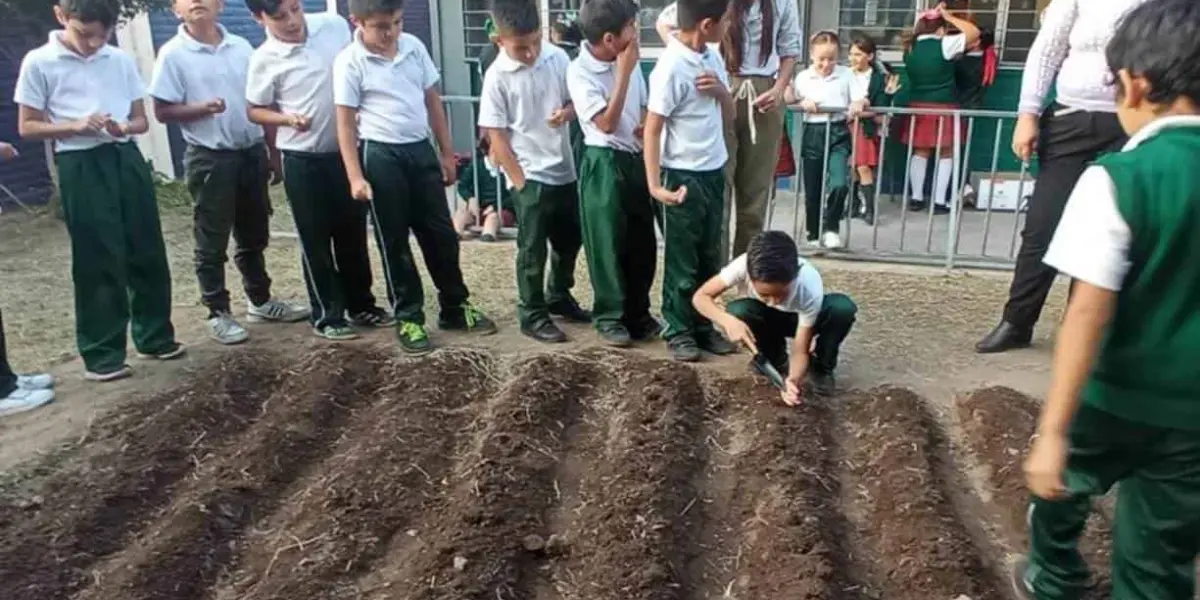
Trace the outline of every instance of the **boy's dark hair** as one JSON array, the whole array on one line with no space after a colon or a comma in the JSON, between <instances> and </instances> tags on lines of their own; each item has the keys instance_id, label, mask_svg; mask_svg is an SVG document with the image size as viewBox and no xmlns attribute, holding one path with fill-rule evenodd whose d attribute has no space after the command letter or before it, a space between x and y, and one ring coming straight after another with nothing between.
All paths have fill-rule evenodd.
<instances>
[{"instance_id":1,"label":"boy's dark hair","mask_svg":"<svg viewBox=\"0 0 1200 600\"><path fill-rule=\"evenodd\" d=\"M113 0L59 0L58 4L62 11L68 19L74 19L84 23L99 23L107 29L111 29L115 25L120 14L119 5Z\"/></svg>"},{"instance_id":2,"label":"boy's dark hair","mask_svg":"<svg viewBox=\"0 0 1200 600\"><path fill-rule=\"evenodd\" d=\"M729 0L677 0L677 22L679 29L687 31L696 29L703 20L710 19L720 19L725 14L729 7Z\"/></svg>"},{"instance_id":3,"label":"boy's dark hair","mask_svg":"<svg viewBox=\"0 0 1200 600\"><path fill-rule=\"evenodd\" d=\"M260 16L265 15L269 16L276 15L279 11L283 0L245 0L246 6L250 13L256 16Z\"/></svg>"},{"instance_id":4,"label":"boy's dark hair","mask_svg":"<svg viewBox=\"0 0 1200 600\"><path fill-rule=\"evenodd\" d=\"M985 28L981 27L978 45L982 51L995 46L995 34L993 30L989 28Z\"/></svg>"},{"instance_id":5,"label":"boy's dark hair","mask_svg":"<svg viewBox=\"0 0 1200 600\"><path fill-rule=\"evenodd\" d=\"M870 55L876 55L878 50L877 45L873 38L861 32L853 32L851 39L851 46L857 48L864 53Z\"/></svg>"},{"instance_id":6,"label":"boy's dark hair","mask_svg":"<svg viewBox=\"0 0 1200 600\"><path fill-rule=\"evenodd\" d=\"M540 30L541 24L539 10L536 0L492 0L490 11L500 35L511 35L522 36L531 34Z\"/></svg>"},{"instance_id":7,"label":"boy's dark hair","mask_svg":"<svg viewBox=\"0 0 1200 600\"><path fill-rule=\"evenodd\" d=\"M579 19L579 25L584 38L589 42L595 44L601 42L605 34L610 33L616 36L632 21L636 21L638 14L638 7L633 0L585 0L580 10Z\"/></svg>"},{"instance_id":8,"label":"boy's dark hair","mask_svg":"<svg viewBox=\"0 0 1200 600\"><path fill-rule=\"evenodd\" d=\"M404 7L404 0L348 0L348 10L351 15L359 19L363 19L371 16L384 14L391 15L398 11L402 11Z\"/></svg>"},{"instance_id":9,"label":"boy's dark hair","mask_svg":"<svg viewBox=\"0 0 1200 600\"><path fill-rule=\"evenodd\" d=\"M782 231L764 231L751 239L746 252L748 277L752 281L768 283L788 283L794 280L799 270L798 252L794 240Z\"/></svg>"},{"instance_id":10,"label":"boy's dark hair","mask_svg":"<svg viewBox=\"0 0 1200 600\"><path fill-rule=\"evenodd\" d=\"M1118 26L1106 50L1107 61L1115 80L1118 72L1123 69L1133 75L1143 77L1151 87L1146 100L1155 104L1170 104L1182 96L1200 104L1200 3L1195 0L1157 0L1143 4L1126 14Z\"/></svg>"},{"instance_id":11,"label":"boy's dark hair","mask_svg":"<svg viewBox=\"0 0 1200 600\"><path fill-rule=\"evenodd\" d=\"M558 21L553 25L553 29L561 38L561 42L565 44L579 45L584 39L581 27L577 22L573 21L566 22L562 21Z\"/></svg>"}]
</instances>

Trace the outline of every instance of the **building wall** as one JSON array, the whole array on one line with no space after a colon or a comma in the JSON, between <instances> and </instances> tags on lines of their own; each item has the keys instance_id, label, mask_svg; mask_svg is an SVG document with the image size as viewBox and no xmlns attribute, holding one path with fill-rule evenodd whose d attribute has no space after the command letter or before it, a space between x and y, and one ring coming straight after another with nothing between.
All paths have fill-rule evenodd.
<instances>
[{"instance_id":1,"label":"building wall","mask_svg":"<svg viewBox=\"0 0 1200 600\"><path fill-rule=\"evenodd\" d=\"M44 143L35 141L31 142L20 140L17 132L18 108L12 101L21 60L26 53L46 41L45 34L37 27L21 24L12 19L0 19L0 94L4 95L0 103L0 140L15 144L21 154L17 159L0 163L0 184L5 188L0 190L0 207L7 208L17 203L7 193L12 192L21 203L32 205L43 204L50 198L52 184L45 158Z\"/></svg>"}]
</instances>

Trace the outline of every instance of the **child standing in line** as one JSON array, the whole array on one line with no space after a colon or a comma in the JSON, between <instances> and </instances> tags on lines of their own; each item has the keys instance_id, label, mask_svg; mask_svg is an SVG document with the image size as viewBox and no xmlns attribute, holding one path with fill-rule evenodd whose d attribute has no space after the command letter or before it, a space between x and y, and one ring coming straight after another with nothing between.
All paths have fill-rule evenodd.
<instances>
[{"instance_id":1,"label":"child standing in line","mask_svg":"<svg viewBox=\"0 0 1200 600\"><path fill-rule=\"evenodd\" d=\"M948 112L958 108L955 86L956 69L955 61L979 39L979 30L974 24L953 14L942 3L936 8L921 14L914 29L913 38L906 43L904 59L909 81L910 107ZM933 211L938 214L949 213L950 188L954 167L953 148L960 140L955 137L953 118L936 115L920 115L902 120L902 143L912 145L913 155L909 163L911 196L910 209L916 211L925 210L926 177L930 159L937 153L938 157L935 174ZM951 26L957 28L961 34L948 35L946 30ZM965 127L959 135L965 135Z\"/></svg>"},{"instance_id":2,"label":"child standing in line","mask_svg":"<svg viewBox=\"0 0 1200 600\"><path fill-rule=\"evenodd\" d=\"M622 347L659 335L660 324L650 313L650 290L654 278L656 247L653 200L646 182L640 131L648 98L646 84L640 71L636 20L639 7L631 0L586 0L580 15L586 40L579 55L568 68L568 88L584 133L586 146L580 165L581 224L594 296L593 323L602 339L611 346Z\"/></svg>"},{"instance_id":3,"label":"child standing in line","mask_svg":"<svg viewBox=\"0 0 1200 600\"><path fill-rule=\"evenodd\" d=\"M576 323L590 323L592 314L582 309L571 295L576 259L582 244L579 220L579 205L576 174L567 125L576 118L565 81L569 62L566 52L543 39L537 3L533 0L495 0L492 7L501 52L484 78L478 125L488 131L494 159L502 168L515 191L518 228L517 277L520 300L519 313L522 334L545 343L563 343L567 336L550 318L556 314ZM546 281L547 244L551 247L549 277Z\"/></svg>"},{"instance_id":4,"label":"child standing in line","mask_svg":"<svg viewBox=\"0 0 1200 600\"><path fill-rule=\"evenodd\" d=\"M866 99L866 104L873 107L891 106L894 95L900 90L899 76L891 72L888 67L877 59L877 47L873 39L863 34L858 34L852 39L848 56L850 68L854 76L853 97ZM881 118L875 115L866 114L852 123L854 146L852 160L856 176L855 190L851 195L856 207L853 213L860 216L868 224L874 224L875 208L875 170L878 166L880 150L879 138L880 134L879 125Z\"/></svg>"},{"instance_id":5,"label":"child standing in line","mask_svg":"<svg viewBox=\"0 0 1200 600\"><path fill-rule=\"evenodd\" d=\"M108 44L118 14L108 0L59 0L53 12L64 29L50 32L48 42L28 53L22 62L13 100L19 105L19 130L22 138L54 140L61 198L72 249L72 278L74 283L77 343L86 368L85 378L92 381L112 381L132 374L126 362L127 331L131 332L135 346L142 357L166 360L182 357L185 348L176 341L171 318L171 278L160 225L158 208L150 169L132 137L148 131L144 102L145 90L132 57Z\"/></svg>"},{"instance_id":6,"label":"child standing in line","mask_svg":"<svg viewBox=\"0 0 1200 600\"><path fill-rule=\"evenodd\" d=\"M353 42L338 55L333 67L334 101L337 106L337 137L354 200L368 204L381 257L398 338L403 351L415 355L433 350L425 325L423 286L409 246L409 231L415 236L438 293L440 308L439 329L494 334L497 326L470 303L459 262L459 240L453 228L445 196L445 187L457 181L457 169L447 120L436 85L440 76L421 40L402 31L403 0L350 0L349 9L356 28ZM430 141L430 130L438 142L440 158Z\"/></svg>"},{"instance_id":7,"label":"child standing in line","mask_svg":"<svg viewBox=\"0 0 1200 600\"><path fill-rule=\"evenodd\" d=\"M561 16L550 29L550 42L565 51L570 61L574 61L580 53L583 41L583 35L576 15ZM568 125L568 131L569 139L572 150L572 156L577 169L581 163L584 146L584 136L580 123L577 119L572 119Z\"/></svg>"},{"instance_id":8,"label":"child standing in line","mask_svg":"<svg viewBox=\"0 0 1200 600\"><path fill-rule=\"evenodd\" d=\"M810 376L818 393L829 395L835 391L834 371L837 365L840 348L856 320L857 306L846 294L825 293L821 276L813 265L798 256L796 242L784 232L766 231L753 238L746 253L737 258L704 284L692 298L696 309L723 329L730 339L757 354L761 353L785 377L784 402L789 405L800 404L803 380ZM715 301L731 288L736 289L743 298L730 302L723 310ZM790 358L786 341L787 336L794 338Z\"/></svg>"},{"instance_id":9,"label":"child standing in line","mask_svg":"<svg viewBox=\"0 0 1200 600\"><path fill-rule=\"evenodd\" d=\"M317 336L338 342L358 337L354 327L391 327L394 322L392 314L377 307L371 291L371 269L366 240L366 205L353 199L338 149L331 78L333 59L352 39L346 20L335 14L304 14L300 0L246 0L253 17L267 30L267 40L251 55L246 90L249 119L267 128L278 128L276 144L282 153L283 181L299 236L305 281L312 308L310 321Z\"/></svg>"},{"instance_id":10,"label":"child standing in line","mask_svg":"<svg viewBox=\"0 0 1200 600\"><path fill-rule=\"evenodd\" d=\"M736 352L736 348L713 329L713 324L694 309L690 299L701 284L718 272L722 262L720 254L726 165L728 154L723 134L726 123L733 118L734 109L727 68L718 51L708 45L719 42L724 34L728 0L681 0L676 3L678 31L670 34L666 48L649 77L648 108L644 137L646 178L653 198L664 204L665 270L663 285L663 313L668 326L664 335L673 358L686 363L700 360L702 350L722 356Z\"/></svg>"},{"instance_id":11,"label":"child standing in line","mask_svg":"<svg viewBox=\"0 0 1200 600\"><path fill-rule=\"evenodd\" d=\"M180 124L187 147L184 158L185 179L194 203L195 266L203 303L209 311L207 323L210 337L222 344L238 344L248 339L248 333L232 316L224 275L231 232L238 245L233 259L244 280L249 320L290 323L308 319L311 310L273 298L263 254L269 240L270 203L268 181L279 176L279 157L272 144L269 155L262 128L248 120L244 95L248 67L253 48L245 39L228 32L218 21L224 3L220 0L174 0L175 15L183 21L176 36L162 46L158 54L150 87L156 117L160 122Z\"/></svg>"},{"instance_id":12,"label":"child standing in line","mask_svg":"<svg viewBox=\"0 0 1200 600\"><path fill-rule=\"evenodd\" d=\"M1112 559L1112 598L1126 600L1191 600L1195 594L1195 562L1200 549L1200 372L1196 367L1200 349L1200 236L1200 76L1200 5L1193 0L1159 0L1143 3L1125 16L1107 46L1106 59L1116 82L1118 119L1131 137L1122 152L1102 157L1079 178L1044 261L1076 281L1055 348L1053 376L1024 471L1033 498L1029 516L1031 553L1017 562L1011 575L1018 598L1046 600L1081 598L1090 577L1076 544L1091 511L1091 499L1118 484Z\"/></svg>"},{"instance_id":13,"label":"child standing in line","mask_svg":"<svg viewBox=\"0 0 1200 600\"><path fill-rule=\"evenodd\" d=\"M866 91L856 84L855 74L848 67L837 65L840 41L835 32L823 31L814 35L810 41L810 67L798 73L787 95L788 103L798 103L805 114L801 146L802 167L805 191L807 243L810 247L841 248L840 226L849 190L849 170L851 147L850 130L846 123L848 112L853 119L866 108Z\"/></svg>"},{"instance_id":14,"label":"child standing in line","mask_svg":"<svg viewBox=\"0 0 1200 600\"><path fill-rule=\"evenodd\" d=\"M495 242L502 227L514 227L517 222L504 176L488 156L490 148L488 139L486 135L479 138L474 157L459 168L457 191L463 202L456 211L453 219L455 231L461 240L471 236L470 226L480 223L479 241Z\"/></svg>"}]
</instances>

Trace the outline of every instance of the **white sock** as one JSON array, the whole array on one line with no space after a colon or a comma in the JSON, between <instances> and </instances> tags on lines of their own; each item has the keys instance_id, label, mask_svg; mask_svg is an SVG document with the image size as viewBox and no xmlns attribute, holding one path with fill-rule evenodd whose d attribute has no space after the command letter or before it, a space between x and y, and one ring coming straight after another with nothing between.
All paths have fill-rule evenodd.
<instances>
[{"instance_id":1,"label":"white sock","mask_svg":"<svg viewBox=\"0 0 1200 600\"><path fill-rule=\"evenodd\" d=\"M953 173L953 158L943 158L938 161L936 169L936 183L935 192L936 204L939 206L948 206L949 202L950 184Z\"/></svg>"},{"instance_id":2,"label":"white sock","mask_svg":"<svg viewBox=\"0 0 1200 600\"><path fill-rule=\"evenodd\" d=\"M910 179L911 199L917 201L925 201L924 186L928 162L928 158L914 154L911 158L910 163Z\"/></svg>"}]
</instances>

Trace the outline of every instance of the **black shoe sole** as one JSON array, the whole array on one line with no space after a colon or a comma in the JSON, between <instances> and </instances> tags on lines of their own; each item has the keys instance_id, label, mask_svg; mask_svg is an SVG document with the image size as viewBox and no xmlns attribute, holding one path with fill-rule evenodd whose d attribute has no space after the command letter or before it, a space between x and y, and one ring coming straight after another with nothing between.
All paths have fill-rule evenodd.
<instances>
[{"instance_id":1,"label":"black shoe sole","mask_svg":"<svg viewBox=\"0 0 1200 600\"><path fill-rule=\"evenodd\" d=\"M550 344L560 344L568 341L566 334L559 331L558 335L549 336L540 334L526 328L521 328L521 332L523 335L541 343Z\"/></svg>"},{"instance_id":2,"label":"black shoe sole","mask_svg":"<svg viewBox=\"0 0 1200 600\"><path fill-rule=\"evenodd\" d=\"M622 338L612 338L600 332L599 336L602 342L608 346L616 348L627 348L633 346L633 341L632 337Z\"/></svg>"},{"instance_id":3,"label":"black shoe sole","mask_svg":"<svg viewBox=\"0 0 1200 600\"><path fill-rule=\"evenodd\" d=\"M414 348L401 344L400 347L404 354L412 356L422 356L433 352L435 348L431 346L420 348Z\"/></svg>"}]
</instances>

